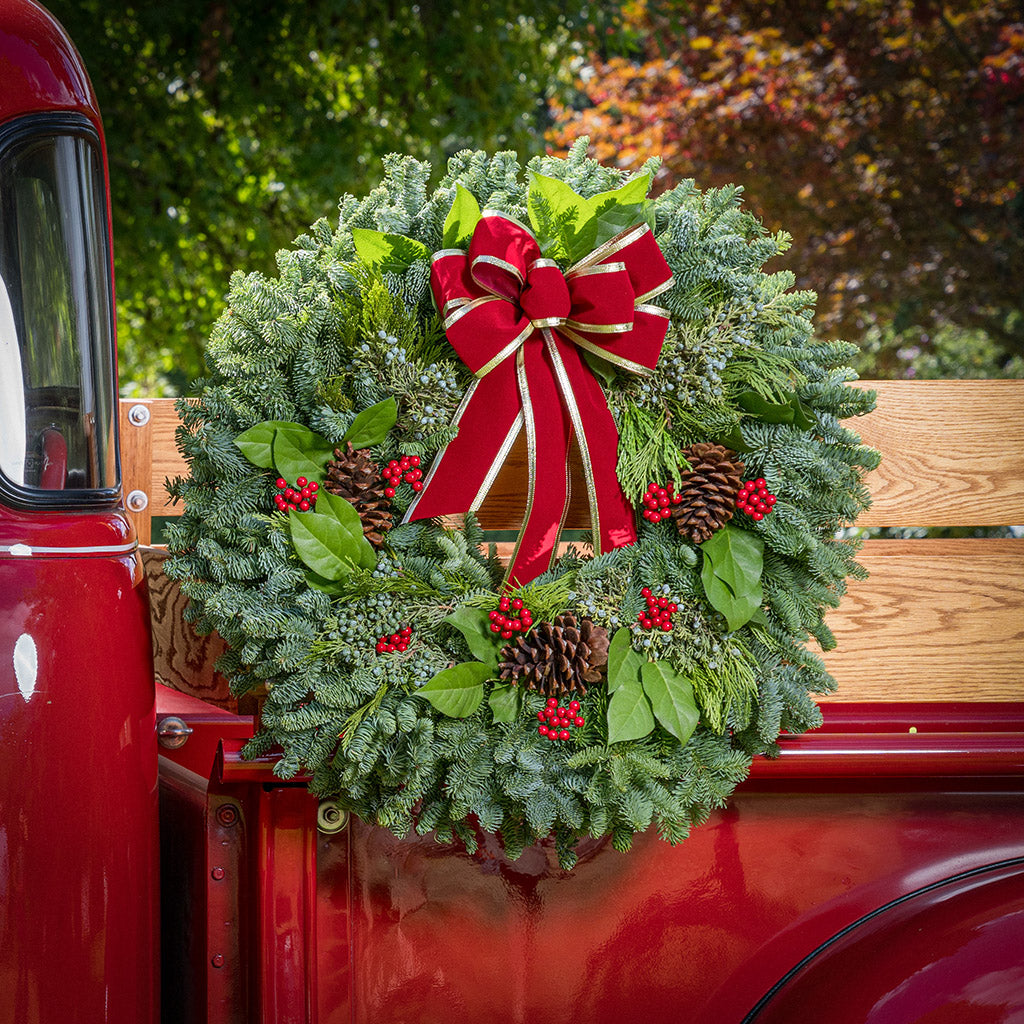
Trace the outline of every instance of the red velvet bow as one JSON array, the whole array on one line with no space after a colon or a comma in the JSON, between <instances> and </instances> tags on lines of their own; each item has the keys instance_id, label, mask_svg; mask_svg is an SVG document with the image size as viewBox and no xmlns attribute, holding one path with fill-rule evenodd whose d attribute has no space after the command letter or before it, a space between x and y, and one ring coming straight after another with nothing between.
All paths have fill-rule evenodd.
<instances>
[{"instance_id":1,"label":"red velvet bow","mask_svg":"<svg viewBox=\"0 0 1024 1024\"><path fill-rule=\"evenodd\" d=\"M646 302L672 285L671 273L646 223L625 230L563 273L554 261L543 258L532 232L506 215L485 210L472 236L468 253L444 249L433 256L431 285L450 343L476 377L454 418L459 434L436 459L406 517L406 521L479 508L521 429L526 428L529 472L526 514L507 577L513 587L525 584L551 567L569 499L568 453L573 435L579 444L590 505L595 554L637 541L633 509L620 487L616 473L618 433L600 385L578 351L584 349L637 374L654 370L669 323L667 312Z\"/></svg>"}]
</instances>

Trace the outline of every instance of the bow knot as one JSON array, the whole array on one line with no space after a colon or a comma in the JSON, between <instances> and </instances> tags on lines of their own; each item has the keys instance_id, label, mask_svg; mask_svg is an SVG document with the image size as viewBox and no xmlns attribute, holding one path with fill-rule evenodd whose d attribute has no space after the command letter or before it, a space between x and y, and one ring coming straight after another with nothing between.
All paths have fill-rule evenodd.
<instances>
[{"instance_id":1,"label":"bow knot","mask_svg":"<svg viewBox=\"0 0 1024 1024\"><path fill-rule=\"evenodd\" d=\"M432 258L431 285L450 343L476 377L454 419L459 432L433 465L405 520L478 509L520 431L526 428L529 472L526 514L509 570L509 581L520 586L544 572L552 562L569 498L567 460L574 438L580 450L590 506L595 553L636 542L634 513L618 482L615 469L618 435L601 386L580 356L583 349L629 372L648 373L656 364L668 326L668 313L646 302L672 285L672 275L646 223L619 233L565 272L543 254L528 228L504 214L486 211L476 226L467 252L443 249Z\"/></svg>"}]
</instances>

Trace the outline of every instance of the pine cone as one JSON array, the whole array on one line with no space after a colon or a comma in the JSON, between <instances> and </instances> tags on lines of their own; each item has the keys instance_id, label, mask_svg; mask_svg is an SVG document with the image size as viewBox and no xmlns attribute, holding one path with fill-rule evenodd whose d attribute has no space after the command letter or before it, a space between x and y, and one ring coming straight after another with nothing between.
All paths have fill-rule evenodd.
<instances>
[{"instance_id":1,"label":"pine cone","mask_svg":"<svg viewBox=\"0 0 1024 1024\"><path fill-rule=\"evenodd\" d=\"M559 697L567 692L586 693L586 685L600 681L602 667L607 663L609 642L607 631L585 618L577 625L574 615L566 614L554 618L553 622L541 622L528 634L518 636L501 650L500 678L530 690L540 691L549 696Z\"/></svg>"},{"instance_id":2,"label":"pine cone","mask_svg":"<svg viewBox=\"0 0 1024 1024\"><path fill-rule=\"evenodd\" d=\"M698 443L686 449L682 453L693 469L684 474L676 489L682 500L670 506L675 523L681 535L695 544L701 544L733 518L744 466L734 451L713 443Z\"/></svg>"},{"instance_id":3,"label":"pine cone","mask_svg":"<svg viewBox=\"0 0 1024 1024\"><path fill-rule=\"evenodd\" d=\"M383 545L383 535L393 526L393 517L390 504L384 493L384 483L378 466L368 456L368 449L354 450L351 442L346 442L346 450L335 449L334 458L327 463L325 480L323 485L327 491L348 501L354 506L359 514L365 538L377 549Z\"/></svg>"}]
</instances>

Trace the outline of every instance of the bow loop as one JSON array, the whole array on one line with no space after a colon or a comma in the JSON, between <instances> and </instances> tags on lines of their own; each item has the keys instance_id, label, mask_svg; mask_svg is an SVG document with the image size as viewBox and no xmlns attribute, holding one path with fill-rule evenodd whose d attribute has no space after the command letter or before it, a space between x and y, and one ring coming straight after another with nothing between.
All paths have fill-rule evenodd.
<instances>
[{"instance_id":1,"label":"bow loop","mask_svg":"<svg viewBox=\"0 0 1024 1024\"><path fill-rule=\"evenodd\" d=\"M539 247L531 232L512 218L486 210L475 228L469 247L469 260L473 279L480 288L499 297L516 301L525 285L530 265L541 256Z\"/></svg>"}]
</instances>

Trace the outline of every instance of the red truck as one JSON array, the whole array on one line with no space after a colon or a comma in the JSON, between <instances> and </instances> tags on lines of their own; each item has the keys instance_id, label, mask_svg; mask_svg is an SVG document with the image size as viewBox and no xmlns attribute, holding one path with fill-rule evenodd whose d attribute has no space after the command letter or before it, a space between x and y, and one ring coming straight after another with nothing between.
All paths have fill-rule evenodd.
<instances>
[{"instance_id":1,"label":"red truck","mask_svg":"<svg viewBox=\"0 0 1024 1024\"><path fill-rule=\"evenodd\" d=\"M560 871L553 847L540 843L512 862L487 834L474 854L424 837L400 840L275 777L272 757L245 761L240 750L254 723L231 703L211 667L210 645L183 625L157 549L147 549L150 514L173 515L160 481L175 470L170 402L117 402L110 223L103 129L86 71L58 22L30 0L0 0L0 1020L19 1024L237 1022L627 1021L1011 1024L1024 1017L1024 546L1012 539L868 541L862 560L873 572L831 622L841 645L828 664L843 686L816 734L783 738L781 757L760 762L729 804L675 848L646 833L625 856L600 839L583 842L575 869ZM879 383L879 410L864 422L864 438L887 454L864 525L915 526L922 498L942 489L931 525L990 525L1024 520L1024 389L1019 382Z\"/></svg>"}]
</instances>

